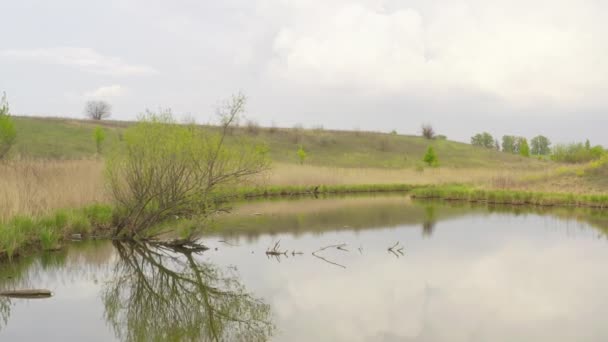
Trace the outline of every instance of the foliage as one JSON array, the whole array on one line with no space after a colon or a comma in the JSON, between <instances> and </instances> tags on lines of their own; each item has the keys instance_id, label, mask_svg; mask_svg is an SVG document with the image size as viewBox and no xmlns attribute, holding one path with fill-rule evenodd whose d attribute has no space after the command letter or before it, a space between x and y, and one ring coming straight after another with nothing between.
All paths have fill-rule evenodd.
<instances>
[{"instance_id":1,"label":"foliage","mask_svg":"<svg viewBox=\"0 0 608 342\"><path fill-rule=\"evenodd\" d=\"M580 143L573 143L571 144L559 144L554 146L551 156L551 159L555 161L569 163L583 163L599 159L607 153L602 146L596 146L587 148L586 144Z\"/></svg>"},{"instance_id":2,"label":"foliage","mask_svg":"<svg viewBox=\"0 0 608 342\"><path fill-rule=\"evenodd\" d=\"M424 124L421 128L422 134L423 137L427 139L434 139L435 137L435 132L432 126L428 124Z\"/></svg>"},{"instance_id":3,"label":"foliage","mask_svg":"<svg viewBox=\"0 0 608 342\"><path fill-rule=\"evenodd\" d=\"M437 140L447 140L447 136L445 135L439 134L441 135L436 135L435 138Z\"/></svg>"},{"instance_id":4,"label":"foliage","mask_svg":"<svg viewBox=\"0 0 608 342\"><path fill-rule=\"evenodd\" d=\"M307 157L307 153L304 149L302 145L299 145L297 152L296 151L300 165L303 165Z\"/></svg>"},{"instance_id":5,"label":"foliage","mask_svg":"<svg viewBox=\"0 0 608 342\"><path fill-rule=\"evenodd\" d=\"M140 119L139 123L127 129L124 135L124 145L107 160L106 170L109 188L121 216L115 231L116 235L131 237L146 237L148 230L156 224L178 217L189 217L201 221L218 210L216 203L221 197L221 192L266 169L268 165L267 150L264 146L248 144L236 144L229 146L225 143L227 133L231 125L243 111L246 99L244 95L240 94L235 96L218 111L222 125L221 133L212 134L193 127L176 124L170 111L166 110L158 113L147 111ZM194 228L186 239L193 239L198 232Z\"/></svg>"},{"instance_id":6,"label":"foliage","mask_svg":"<svg viewBox=\"0 0 608 342\"><path fill-rule=\"evenodd\" d=\"M529 157L530 155L530 149L526 138L520 138L519 143L519 154L524 157Z\"/></svg>"},{"instance_id":7,"label":"foliage","mask_svg":"<svg viewBox=\"0 0 608 342\"><path fill-rule=\"evenodd\" d=\"M16 131L14 123L10 115L9 105L6 98L6 94L4 94L0 100L0 160L4 159L7 155L10 150L16 142Z\"/></svg>"},{"instance_id":8,"label":"foliage","mask_svg":"<svg viewBox=\"0 0 608 342\"><path fill-rule=\"evenodd\" d=\"M96 146L97 154L101 154L102 152L102 145L106 138L106 134L104 129L101 127L97 126L94 130L94 139Z\"/></svg>"},{"instance_id":9,"label":"foliage","mask_svg":"<svg viewBox=\"0 0 608 342\"><path fill-rule=\"evenodd\" d=\"M426 153L423 158L423 161L429 166L433 167L437 167L439 164L438 156L435 152L434 148L431 146L429 146Z\"/></svg>"},{"instance_id":10,"label":"foliage","mask_svg":"<svg viewBox=\"0 0 608 342\"><path fill-rule=\"evenodd\" d=\"M530 144L531 142L531 151L530 151L532 155L546 155L550 154L551 150L550 146L551 144L550 140L547 137L540 135L531 139Z\"/></svg>"},{"instance_id":11,"label":"foliage","mask_svg":"<svg viewBox=\"0 0 608 342\"><path fill-rule=\"evenodd\" d=\"M96 120L101 120L109 118L111 115L111 105L104 101L88 101L85 106L85 114L89 119Z\"/></svg>"},{"instance_id":12,"label":"foliage","mask_svg":"<svg viewBox=\"0 0 608 342\"><path fill-rule=\"evenodd\" d=\"M508 135L504 135L502 138L502 151L507 153L511 153L515 154L518 153L517 138L514 136Z\"/></svg>"},{"instance_id":13,"label":"foliage","mask_svg":"<svg viewBox=\"0 0 608 342\"><path fill-rule=\"evenodd\" d=\"M491 134L487 132L482 132L484 133L479 133L472 137L471 138L471 145L483 147L490 149L493 149L495 146L495 142L494 138Z\"/></svg>"}]
</instances>

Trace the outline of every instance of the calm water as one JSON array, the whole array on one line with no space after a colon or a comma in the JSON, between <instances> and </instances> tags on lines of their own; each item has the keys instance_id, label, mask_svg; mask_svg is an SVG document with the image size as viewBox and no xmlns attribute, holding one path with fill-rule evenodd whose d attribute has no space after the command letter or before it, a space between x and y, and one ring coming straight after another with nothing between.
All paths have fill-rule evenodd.
<instances>
[{"instance_id":1,"label":"calm water","mask_svg":"<svg viewBox=\"0 0 608 342\"><path fill-rule=\"evenodd\" d=\"M608 230L608 213L594 211L565 210L541 211L412 201L402 196L377 196L261 202L240 205L230 217L219 218L216 230L202 240L211 249L199 254L99 241L73 243L64 251L28 257L11 264L0 265L0 288L48 288L55 293L51 299L0 299L0 341L168 341L175 340L282 341L607 341L608 331L604 318L608 316L608 244L603 232ZM264 252L278 242L287 255L269 257ZM318 251L325 246L346 244L340 249L333 247ZM392 253L386 250L399 242Z\"/></svg>"}]
</instances>

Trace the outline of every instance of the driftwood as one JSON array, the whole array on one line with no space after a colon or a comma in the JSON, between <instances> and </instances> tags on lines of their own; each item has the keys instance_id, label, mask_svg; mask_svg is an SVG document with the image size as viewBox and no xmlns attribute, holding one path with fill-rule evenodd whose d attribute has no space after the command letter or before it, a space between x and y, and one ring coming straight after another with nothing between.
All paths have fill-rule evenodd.
<instances>
[{"instance_id":1,"label":"driftwood","mask_svg":"<svg viewBox=\"0 0 608 342\"><path fill-rule=\"evenodd\" d=\"M15 298L36 299L41 298L48 298L52 296L52 292L50 290L42 289L26 289L22 290L14 290L0 291L0 296Z\"/></svg>"},{"instance_id":2,"label":"driftwood","mask_svg":"<svg viewBox=\"0 0 608 342\"><path fill-rule=\"evenodd\" d=\"M312 255L328 263L342 268L346 268L346 266L339 264L329 260L322 256L317 254L318 253L325 250L330 248L334 248L343 251L347 252L349 251L345 248L346 244L344 242L343 244L331 245L324 247L321 248L312 253Z\"/></svg>"}]
</instances>

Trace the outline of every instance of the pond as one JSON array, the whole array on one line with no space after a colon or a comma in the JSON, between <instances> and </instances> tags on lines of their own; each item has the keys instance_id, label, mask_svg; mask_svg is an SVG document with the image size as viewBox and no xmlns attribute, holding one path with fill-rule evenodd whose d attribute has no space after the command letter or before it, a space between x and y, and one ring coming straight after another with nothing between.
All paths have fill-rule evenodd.
<instances>
[{"instance_id":1,"label":"pond","mask_svg":"<svg viewBox=\"0 0 608 342\"><path fill-rule=\"evenodd\" d=\"M0 289L49 288L54 296L44 299L0 298L0 341L10 341L410 341L607 341L608 335L604 320L608 315L608 297L605 289L608 282L608 245L605 233L608 229L608 212L578 209L540 209L517 207L490 207L461 203L414 201L403 195L380 195L263 201L238 204L230 215L218 218L212 230L201 240L210 249L202 252L168 250L160 247L104 241L74 242L61 251L28 256L0 265Z\"/></svg>"}]
</instances>

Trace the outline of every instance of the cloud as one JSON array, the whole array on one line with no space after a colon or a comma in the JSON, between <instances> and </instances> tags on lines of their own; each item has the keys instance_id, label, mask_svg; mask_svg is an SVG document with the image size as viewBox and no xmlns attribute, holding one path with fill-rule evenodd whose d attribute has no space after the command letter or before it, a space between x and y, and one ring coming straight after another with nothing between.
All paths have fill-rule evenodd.
<instances>
[{"instance_id":1,"label":"cloud","mask_svg":"<svg viewBox=\"0 0 608 342\"><path fill-rule=\"evenodd\" d=\"M110 86L103 86L91 91L86 92L84 95L85 98L94 99L104 99L120 97L124 96L128 92L126 88L119 85L112 85Z\"/></svg>"},{"instance_id":2,"label":"cloud","mask_svg":"<svg viewBox=\"0 0 608 342\"><path fill-rule=\"evenodd\" d=\"M141 65L129 64L116 57L105 56L90 48L66 47L61 47L57 48L34 49L18 50L11 49L0 51L0 57L8 58L21 61L48 64L52 64L76 68L86 72L115 76L148 75L157 73L157 71L149 66Z\"/></svg>"},{"instance_id":3,"label":"cloud","mask_svg":"<svg viewBox=\"0 0 608 342\"><path fill-rule=\"evenodd\" d=\"M449 2L435 1L426 6L389 8L388 1L365 1L357 3L336 1L326 5L324 1L299 2L287 10L290 20L284 23L273 41L274 57L269 66L272 76L291 82L316 86L339 87L346 86L383 94L425 89L435 93L452 89L466 89L495 96L514 106L553 104L565 107L605 103L603 93L608 82L608 65L603 60L608 51L608 45L596 39L602 36L604 27L597 13L597 2L565 0L529 3L522 0L505 1L458 0Z\"/></svg>"}]
</instances>

